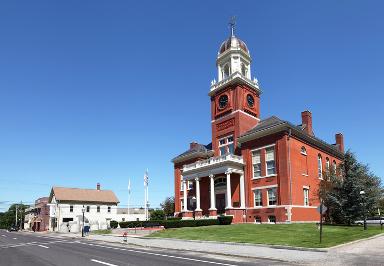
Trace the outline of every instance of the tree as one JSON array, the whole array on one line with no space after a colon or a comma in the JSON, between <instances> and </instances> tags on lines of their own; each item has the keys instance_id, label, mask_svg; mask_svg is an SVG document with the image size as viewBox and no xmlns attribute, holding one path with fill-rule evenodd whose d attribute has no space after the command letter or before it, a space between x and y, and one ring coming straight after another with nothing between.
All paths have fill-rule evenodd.
<instances>
[{"instance_id":1,"label":"tree","mask_svg":"<svg viewBox=\"0 0 384 266\"><path fill-rule=\"evenodd\" d=\"M25 213L25 209L29 207L28 205L20 204L12 204L6 212L0 214L0 228L6 229L13 225L15 225L16 221L16 207L18 211L18 219L17 224L21 227L23 226Z\"/></svg>"},{"instance_id":2,"label":"tree","mask_svg":"<svg viewBox=\"0 0 384 266\"><path fill-rule=\"evenodd\" d=\"M345 155L344 161L340 166L336 172L325 173L325 179L320 183L318 195L327 207L328 211L325 218L330 222L337 223L352 224L355 220L364 217L364 210L366 214L377 212L377 207L382 196L381 180L369 170L368 166L358 162L355 156L351 151L347 151ZM366 193L363 195L359 194L362 190Z\"/></svg>"},{"instance_id":3,"label":"tree","mask_svg":"<svg viewBox=\"0 0 384 266\"><path fill-rule=\"evenodd\" d=\"M150 214L150 220L164 220L165 216L164 211L162 210L153 210Z\"/></svg>"},{"instance_id":4,"label":"tree","mask_svg":"<svg viewBox=\"0 0 384 266\"><path fill-rule=\"evenodd\" d=\"M172 216L174 215L175 209L175 201L174 197L167 197L164 201L164 202L160 204L160 205L164 212L167 217Z\"/></svg>"}]
</instances>

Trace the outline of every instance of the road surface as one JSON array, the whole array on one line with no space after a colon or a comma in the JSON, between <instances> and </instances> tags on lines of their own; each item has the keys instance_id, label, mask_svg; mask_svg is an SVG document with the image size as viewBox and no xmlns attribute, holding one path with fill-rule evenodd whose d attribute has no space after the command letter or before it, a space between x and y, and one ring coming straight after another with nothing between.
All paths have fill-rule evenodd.
<instances>
[{"instance_id":1,"label":"road surface","mask_svg":"<svg viewBox=\"0 0 384 266\"><path fill-rule=\"evenodd\" d=\"M208 254L156 249L134 247L121 244L106 243L83 239L62 238L22 232L8 232L4 230L0 230L0 265L9 266L17 265L40 266L48 265L67 266L72 266L87 265L98 266L143 265L147 266L154 265L158 266L167 265L188 265L233 266L237 265L241 266L250 265L289 265L286 263L264 259L254 259L231 257Z\"/></svg>"}]
</instances>

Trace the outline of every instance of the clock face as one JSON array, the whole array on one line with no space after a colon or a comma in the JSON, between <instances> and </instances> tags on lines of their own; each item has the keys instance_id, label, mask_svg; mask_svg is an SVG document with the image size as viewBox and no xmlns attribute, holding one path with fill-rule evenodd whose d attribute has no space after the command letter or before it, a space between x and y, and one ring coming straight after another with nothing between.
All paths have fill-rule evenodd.
<instances>
[{"instance_id":1,"label":"clock face","mask_svg":"<svg viewBox=\"0 0 384 266\"><path fill-rule=\"evenodd\" d=\"M219 108L222 109L226 107L228 103L228 96L226 95L222 95L221 97L220 95L219 102Z\"/></svg>"},{"instance_id":2,"label":"clock face","mask_svg":"<svg viewBox=\"0 0 384 266\"><path fill-rule=\"evenodd\" d=\"M254 99L252 95L248 94L247 97L247 103L249 107L253 107L254 105Z\"/></svg>"}]
</instances>

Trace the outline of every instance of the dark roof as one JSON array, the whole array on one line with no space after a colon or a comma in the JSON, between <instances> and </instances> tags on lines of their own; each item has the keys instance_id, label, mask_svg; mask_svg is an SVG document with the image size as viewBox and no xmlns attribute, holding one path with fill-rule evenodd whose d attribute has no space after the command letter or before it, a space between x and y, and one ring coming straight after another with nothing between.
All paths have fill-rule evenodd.
<instances>
[{"instance_id":1,"label":"dark roof","mask_svg":"<svg viewBox=\"0 0 384 266\"><path fill-rule=\"evenodd\" d=\"M207 157L212 156L213 153L212 148L212 143L210 143L206 145L196 143L195 145L188 150L172 159L172 162L176 163L179 162L196 157Z\"/></svg>"},{"instance_id":2,"label":"dark roof","mask_svg":"<svg viewBox=\"0 0 384 266\"><path fill-rule=\"evenodd\" d=\"M344 157L343 153L339 150L337 145L332 145L312 135L310 135L304 131L305 126L304 128L301 124L296 126L289 122L281 119L275 116L273 116L266 119L260 121L256 126L239 137L238 142L240 144L254 139L275 133L285 131L291 129L292 134L327 151L336 156L342 158Z\"/></svg>"}]
</instances>

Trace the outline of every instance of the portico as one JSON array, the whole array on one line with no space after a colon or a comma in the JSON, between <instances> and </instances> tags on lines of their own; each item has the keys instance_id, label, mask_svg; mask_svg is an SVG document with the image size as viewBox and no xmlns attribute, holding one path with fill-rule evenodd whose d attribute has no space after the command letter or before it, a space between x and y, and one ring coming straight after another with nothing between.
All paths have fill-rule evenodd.
<instances>
[{"instance_id":1,"label":"portico","mask_svg":"<svg viewBox=\"0 0 384 266\"><path fill-rule=\"evenodd\" d=\"M224 214L229 215L231 210L241 210L245 208L245 194L244 181L243 160L241 156L230 154L214 157L184 166L182 174L183 189L184 193L182 214L183 218L190 218L192 217L199 218L204 216L215 217L219 214ZM201 181L206 181L204 191L209 193L209 197L205 197L206 201L202 208L201 195ZM188 198L192 199L196 201L196 205L188 204ZM193 182L193 189L188 190L190 182Z\"/></svg>"}]
</instances>

